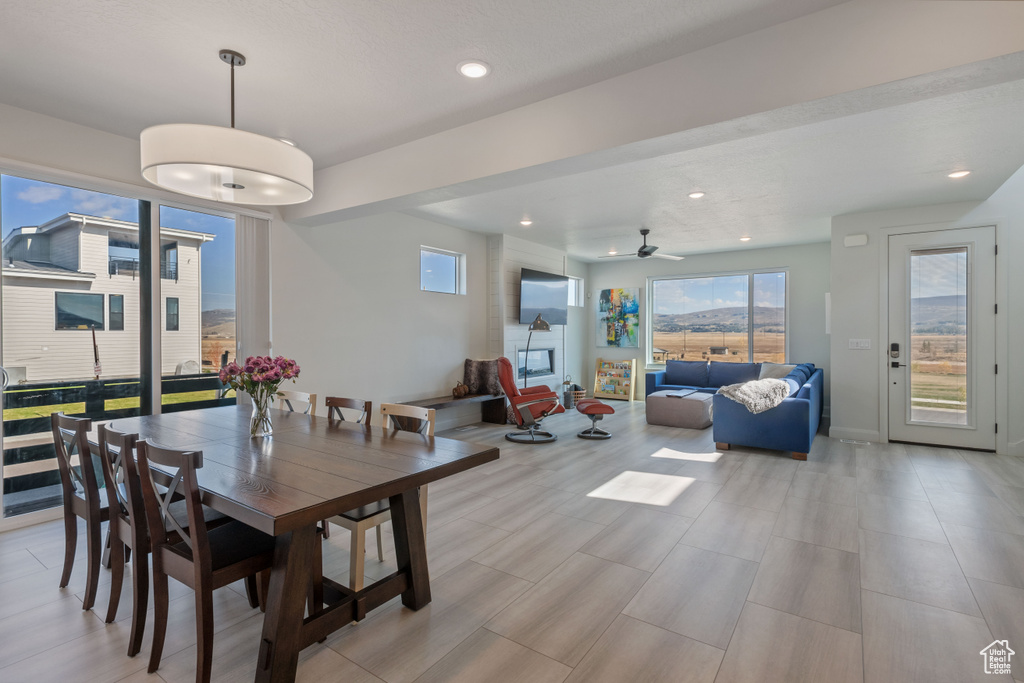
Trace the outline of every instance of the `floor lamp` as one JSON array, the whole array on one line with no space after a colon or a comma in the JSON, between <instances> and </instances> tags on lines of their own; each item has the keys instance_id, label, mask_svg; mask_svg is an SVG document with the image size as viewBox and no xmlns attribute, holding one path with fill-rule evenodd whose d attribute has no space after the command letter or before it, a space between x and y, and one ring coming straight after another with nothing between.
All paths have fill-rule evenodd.
<instances>
[{"instance_id":1,"label":"floor lamp","mask_svg":"<svg viewBox=\"0 0 1024 683\"><path fill-rule=\"evenodd\" d=\"M543 320L541 314L538 314L536 318L529 326L529 333L524 360L524 390L527 386L528 376L528 362L530 343L532 339L532 335L534 331L542 331L540 332L550 331L550 324Z\"/></svg>"}]
</instances>

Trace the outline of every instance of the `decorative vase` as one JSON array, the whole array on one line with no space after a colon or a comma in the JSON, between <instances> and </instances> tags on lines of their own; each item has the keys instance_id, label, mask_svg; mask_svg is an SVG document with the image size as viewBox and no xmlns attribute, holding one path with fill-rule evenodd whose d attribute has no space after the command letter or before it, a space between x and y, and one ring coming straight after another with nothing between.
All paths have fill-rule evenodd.
<instances>
[{"instance_id":1,"label":"decorative vase","mask_svg":"<svg viewBox=\"0 0 1024 683\"><path fill-rule=\"evenodd\" d=\"M272 400L272 395L261 393L260 394L251 396L253 406L250 424L250 431L251 437L264 437L271 436L273 432L272 416L271 412Z\"/></svg>"}]
</instances>

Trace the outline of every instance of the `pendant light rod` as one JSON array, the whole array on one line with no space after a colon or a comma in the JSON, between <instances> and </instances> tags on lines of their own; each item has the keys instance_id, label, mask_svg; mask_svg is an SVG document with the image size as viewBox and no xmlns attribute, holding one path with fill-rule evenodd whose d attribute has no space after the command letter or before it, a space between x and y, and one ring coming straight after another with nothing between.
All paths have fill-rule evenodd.
<instances>
[{"instance_id":1,"label":"pendant light rod","mask_svg":"<svg viewBox=\"0 0 1024 683\"><path fill-rule=\"evenodd\" d=\"M232 50L222 49L219 53L220 58L231 66L230 85L230 127L235 129L235 66L245 66L246 61L245 57L240 53Z\"/></svg>"}]
</instances>

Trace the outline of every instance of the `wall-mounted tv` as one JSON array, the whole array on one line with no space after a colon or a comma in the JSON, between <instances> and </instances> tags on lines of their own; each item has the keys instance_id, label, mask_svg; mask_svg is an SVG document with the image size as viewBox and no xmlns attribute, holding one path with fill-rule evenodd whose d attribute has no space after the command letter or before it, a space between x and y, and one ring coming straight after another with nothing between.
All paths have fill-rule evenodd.
<instances>
[{"instance_id":1,"label":"wall-mounted tv","mask_svg":"<svg viewBox=\"0 0 1024 683\"><path fill-rule=\"evenodd\" d=\"M549 325L566 325L568 308L568 277L529 269L523 267L521 276L520 299L520 324L532 323L539 313Z\"/></svg>"}]
</instances>

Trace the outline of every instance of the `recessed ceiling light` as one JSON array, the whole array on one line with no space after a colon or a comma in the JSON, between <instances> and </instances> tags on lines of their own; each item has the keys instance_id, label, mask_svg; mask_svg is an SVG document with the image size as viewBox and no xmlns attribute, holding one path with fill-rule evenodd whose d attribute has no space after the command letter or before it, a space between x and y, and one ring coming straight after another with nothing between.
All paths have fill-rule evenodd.
<instances>
[{"instance_id":1,"label":"recessed ceiling light","mask_svg":"<svg viewBox=\"0 0 1024 683\"><path fill-rule=\"evenodd\" d=\"M616 255L618 252L615 250L610 250L608 253L608 255Z\"/></svg>"},{"instance_id":2,"label":"recessed ceiling light","mask_svg":"<svg viewBox=\"0 0 1024 683\"><path fill-rule=\"evenodd\" d=\"M953 172L947 175L949 176L947 177L956 179L965 177L972 172L968 170L962 170L960 171Z\"/></svg>"},{"instance_id":3,"label":"recessed ceiling light","mask_svg":"<svg viewBox=\"0 0 1024 683\"><path fill-rule=\"evenodd\" d=\"M700 191L695 191L697 192L693 192L688 195L691 199L697 199L701 198L705 196L705 193Z\"/></svg>"},{"instance_id":4,"label":"recessed ceiling light","mask_svg":"<svg viewBox=\"0 0 1024 683\"><path fill-rule=\"evenodd\" d=\"M751 237L747 236L745 236L740 238L739 237L740 241L746 242L751 240Z\"/></svg>"},{"instance_id":5,"label":"recessed ceiling light","mask_svg":"<svg viewBox=\"0 0 1024 683\"><path fill-rule=\"evenodd\" d=\"M490 66L480 60L466 60L458 64L458 71L464 76L470 78L480 78L486 76L490 71Z\"/></svg>"},{"instance_id":6,"label":"recessed ceiling light","mask_svg":"<svg viewBox=\"0 0 1024 683\"><path fill-rule=\"evenodd\" d=\"M532 225L532 220L528 219L524 219L520 221L520 224L525 227Z\"/></svg>"},{"instance_id":7,"label":"recessed ceiling light","mask_svg":"<svg viewBox=\"0 0 1024 683\"><path fill-rule=\"evenodd\" d=\"M292 140L285 138L278 138L280 141L290 146L295 147L297 146L295 142Z\"/></svg>"}]
</instances>

